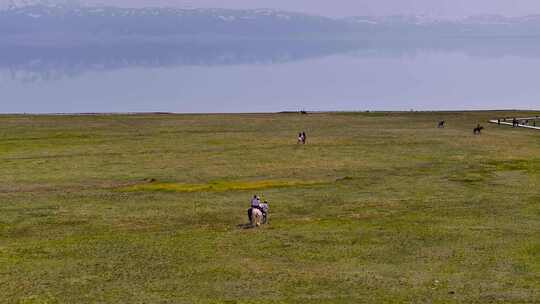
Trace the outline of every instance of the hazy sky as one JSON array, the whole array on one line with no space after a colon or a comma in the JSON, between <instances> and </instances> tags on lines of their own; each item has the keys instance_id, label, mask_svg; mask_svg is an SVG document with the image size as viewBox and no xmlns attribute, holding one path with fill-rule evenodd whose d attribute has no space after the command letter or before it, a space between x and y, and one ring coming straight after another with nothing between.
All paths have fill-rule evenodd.
<instances>
[{"instance_id":1,"label":"hazy sky","mask_svg":"<svg viewBox=\"0 0 540 304\"><path fill-rule=\"evenodd\" d=\"M196 7L252 8L274 8L305 12L315 14L334 16L363 15L421 14L427 14L445 16L456 16L486 14L498 14L512 16L521 15L540 14L540 0L86 0L96 2L134 6L149 5L178 5L182 6L189 5Z\"/></svg>"}]
</instances>

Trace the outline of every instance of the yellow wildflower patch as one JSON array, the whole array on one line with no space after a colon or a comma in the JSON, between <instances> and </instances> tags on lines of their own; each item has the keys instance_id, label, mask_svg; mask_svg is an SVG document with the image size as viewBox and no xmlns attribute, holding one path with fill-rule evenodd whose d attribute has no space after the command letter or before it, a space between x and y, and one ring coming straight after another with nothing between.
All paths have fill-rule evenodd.
<instances>
[{"instance_id":1,"label":"yellow wildflower patch","mask_svg":"<svg viewBox=\"0 0 540 304\"><path fill-rule=\"evenodd\" d=\"M253 181L249 182L243 181L221 182L213 182L205 184L168 183L162 183L158 182L152 183L139 184L121 188L120 191L127 192L152 191L179 192L216 192L231 191L254 190L276 188L317 185L322 183L317 181L279 180L263 180L261 181Z\"/></svg>"}]
</instances>

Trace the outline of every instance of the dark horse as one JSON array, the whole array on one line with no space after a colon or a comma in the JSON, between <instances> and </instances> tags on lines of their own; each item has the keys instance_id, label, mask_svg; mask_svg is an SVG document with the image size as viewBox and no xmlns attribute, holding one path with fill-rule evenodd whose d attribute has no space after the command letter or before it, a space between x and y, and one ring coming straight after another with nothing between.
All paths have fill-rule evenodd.
<instances>
[{"instance_id":1,"label":"dark horse","mask_svg":"<svg viewBox=\"0 0 540 304\"><path fill-rule=\"evenodd\" d=\"M485 128L483 127L479 124L478 124L476 128L473 129L473 133L476 135L480 135L482 130Z\"/></svg>"},{"instance_id":2,"label":"dark horse","mask_svg":"<svg viewBox=\"0 0 540 304\"><path fill-rule=\"evenodd\" d=\"M441 120L438 124L438 128L444 128L445 124L445 123L444 119L442 122Z\"/></svg>"}]
</instances>

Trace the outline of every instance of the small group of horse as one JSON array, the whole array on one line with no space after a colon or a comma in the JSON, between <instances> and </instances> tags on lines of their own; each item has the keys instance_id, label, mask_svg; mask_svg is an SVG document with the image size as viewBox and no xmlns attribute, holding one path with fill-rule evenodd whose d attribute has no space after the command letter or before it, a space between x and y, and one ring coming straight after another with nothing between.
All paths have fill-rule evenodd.
<instances>
[{"instance_id":1,"label":"small group of horse","mask_svg":"<svg viewBox=\"0 0 540 304\"><path fill-rule=\"evenodd\" d=\"M473 130L473 134L476 135L480 135L482 130L485 128L479 124L477 124L477 125ZM446 123L444 120L443 121L439 121L438 126L438 128L444 128Z\"/></svg>"},{"instance_id":2,"label":"small group of horse","mask_svg":"<svg viewBox=\"0 0 540 304\"><path fill-rule=\"evenodd\" d=\"M262 224L266 224L268 216L269 206L267 201L263 201L261 204L261 200L258 195L254 195L250 203L251 205L247 212L248 217L251 227L258 227Z\"/></svg>"},{"instance_id":3,"label":"small group of horse","mask_svg":"<svg viewBox=\"0 0 540 304\"><path fill-rule=\"evenodd\" d=\"M515 127L520 127L522 125L527 126L531 125L528 123L530 123L529 119L525 119L519 120L515 118L513 118L512 122L512 126ZM532 126L536 127L536 119L535 119L532 120Z\"/></svg>"}]
</instances>

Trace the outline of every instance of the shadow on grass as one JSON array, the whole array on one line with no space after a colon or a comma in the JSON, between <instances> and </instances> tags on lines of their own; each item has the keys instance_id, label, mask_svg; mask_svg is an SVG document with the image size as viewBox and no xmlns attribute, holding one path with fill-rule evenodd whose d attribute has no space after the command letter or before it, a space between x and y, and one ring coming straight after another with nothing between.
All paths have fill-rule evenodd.
<instances>
[{"instance_id":1,"label":"shadow on grass","mask_svg":"<svg viewBox=\"0 0 540 304\"><path fill-rule=\"evenodd\" d=\"M254 225L253 227L250 223L247 223L243 224L239 224L238 223L237 228L242 229L252 229L256 227Z\"/></svg>"}]
</instances>

